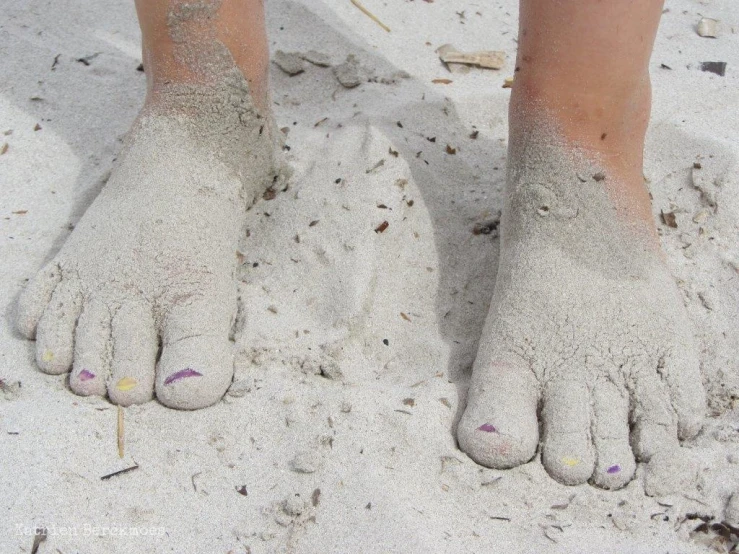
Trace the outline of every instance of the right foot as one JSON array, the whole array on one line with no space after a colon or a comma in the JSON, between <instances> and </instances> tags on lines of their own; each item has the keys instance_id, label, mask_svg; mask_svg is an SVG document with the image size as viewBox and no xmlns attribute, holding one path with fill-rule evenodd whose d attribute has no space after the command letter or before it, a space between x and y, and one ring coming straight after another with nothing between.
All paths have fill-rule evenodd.
<instances>
[{"instance_id":1,"label":"right foot","mask_svg":"<svg viewBox=\"0 0 739 554\"><path fill-rule=\"evenodd\" d=\"M70 371L69 384L80 395L107 395L114 403L124 405L145 402L155 394L162 403L175 408L194 409L214 404L225 393L233 377L232 350L229 338L236 308L235 254L247 207L271 182L273 173L271 126L253 110L245 81L235 69L220 86L183 86L148 104L137 121L107 185L85 214L57 256L31 281L19 303L18 328L27 338L36 338L37 365L51 375Z\"/></svg>"}]
</instances>

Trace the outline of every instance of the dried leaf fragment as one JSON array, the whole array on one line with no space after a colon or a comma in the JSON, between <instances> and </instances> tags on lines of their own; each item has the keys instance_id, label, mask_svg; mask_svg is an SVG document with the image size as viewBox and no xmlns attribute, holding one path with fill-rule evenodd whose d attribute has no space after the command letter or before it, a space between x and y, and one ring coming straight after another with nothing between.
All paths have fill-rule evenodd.
<instances>
[{"instance_id":1,"label":"dried leaf fragment","mask_svg":"<svg viewBox=\"0 0 739 554\"><path fill-rule=\"evenodd\" d=\"M725 76L727 64L727 62L706 61L708 62L701 62L700 69L701 67L701 71L713 73L719 76Z\"/></svg>"},{"instance_id":2,"label":"dried leaf fragment","mask_svg":"<svg viewBox=\"0 0 739 554\"><path fill-rule=\"evenodd\" d=\"M667 212L661 211L661 214L660 214L662 222L669 227L673 228L677 228L676 216L674 212Z\"/></svg>"}]
</instances>

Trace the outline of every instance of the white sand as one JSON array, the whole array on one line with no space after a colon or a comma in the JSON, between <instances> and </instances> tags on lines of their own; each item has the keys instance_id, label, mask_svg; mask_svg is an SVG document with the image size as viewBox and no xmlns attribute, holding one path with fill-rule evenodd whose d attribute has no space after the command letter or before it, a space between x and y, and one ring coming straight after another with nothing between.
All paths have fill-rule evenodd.
<instances>
[{"instance_id":1,"label":"white sand","mask_svg":"<svg viewBox=\"0 0 739 554\"><path fill-rule=\"evenodd\" d=\"M50 535L38 552L533 552L705 552L704 535L688 536L701 520L684 520L693 511L723 521L729 496L739 488L739 412L731 409L739 388L739 6L729 0L701 4L685 0L668 3L652 62L655 96L645 167L656 211L675 212L677 229L660 224L664 248L697 330L710 411L703 433L686 445L695 459L695 472L669 476L681 489L664 497L645 497L643 466L626 489L609 493L587 485L568 488L551 480L537 460L509 472L482 469L457 449L453 435L496 274L498 243L494 235L472 234L475 225L494 219L502 205L508 90L500 87L513 70L516 2L364 2L393 31L387 34L347 1L304 2L277 0L267 3L272 50L324 53L338 66L352 53L376 80L346 90L331 70L306 63L304 72L291 78L273 66L273 92L277 125L290 128L288 158L295 171L289 191L250 210L249 235L240 242L245 261L239 275L244 333L239 335L235 384L223 403L198 412L177 412L154 402L126 409L126 459L117 458L115 409L104 400L73 396L64 377L45 376L35 368L33 345L12 330L17 297L27 280L54 255L102 185L143 98L144 76L139 71L139 36L132 4L112 1L49 3L6 1L1 27L0 134L9 149L0 156L0 289L3 301L0 377L6 385L0 396L0 552L31 552L33 526L47 526ZM433 51L447 42L461 50L504 49L509 61L503 70L448 74ZM721 20L718 39L699 38L694 28L702 15ZM725 77L699 71L701 61L728 61ZM120 537L131 528L162 530L153 537ZM140 469L105 480L99 478L134 461ZM660 472L648 472L649 491L661 493ZM385 220L390 224L382 234L373 231ZM433 84L435 78L451 78L452 84ZM75 60L99 53L85 65Z\"/></svg>"}]
</instances>

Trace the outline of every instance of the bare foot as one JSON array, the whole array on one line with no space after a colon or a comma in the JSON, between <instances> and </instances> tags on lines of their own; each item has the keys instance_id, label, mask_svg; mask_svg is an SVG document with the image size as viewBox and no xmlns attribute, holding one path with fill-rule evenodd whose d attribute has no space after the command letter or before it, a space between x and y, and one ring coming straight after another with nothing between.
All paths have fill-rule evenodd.
<instances>
[{"instance_id":1,"label":"bare foot","mask_svg":"<svg viewBox=\"0 0 739 554\"><path fill-rule=\"evenodd\" d=\"M60 252L32 281L19 302L18 329L29 338L37 337L37 364L46 373L59 374L72 370L69 380L72 390L81 395L108 395L112 402L123 405L145 402L155 393L161 402L174 408L197 409L217 402L231 383L233 367L229 336L236 308L235 255L247 205L273 181L273 149L267 122L253 110L245 79L234 69L218 86L183 85L159 92L146 106L129 135L127 142L107 185L82 218Z\"/></svg>"},{"instance_id":2,"label":"bare foot","mask_svg":"<svg viewBox=\"0 0 739 554\"><path fill-rule=\"evenodd\" d=\"M635 460L646 461L656 452L678 446L678 440L694 436L700 428L705 405L696 347L679 292L663 262L653 228L633 215L639 211L624 209L627 199L602 167L592 163L554 136L524 140L526 146L509 152L508 198L503 223L500 265L495 291L473 372L466 409L458 428L458 445L476 461L492 468L508 468L527 462L535 455L539 441L539 417L542 424L542 461L550 475L565 485L590 481L609 490L624 486L634 476Z\"/></svg>"}]
</instances>

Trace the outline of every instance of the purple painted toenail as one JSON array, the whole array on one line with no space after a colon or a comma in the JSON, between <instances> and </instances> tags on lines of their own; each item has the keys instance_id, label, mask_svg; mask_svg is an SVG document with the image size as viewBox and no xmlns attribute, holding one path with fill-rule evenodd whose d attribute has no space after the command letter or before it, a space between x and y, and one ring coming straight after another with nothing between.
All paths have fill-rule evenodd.
<instances>
[{"instance_id":1,"label":"purple painted toenail","mask_svg":"<svg viewBox=\"0 0 739 554\"><path fill-rule=\"evenodd\" d=\"M187 368L174 373L165 379L164 384L168 385L173 383L184 378L203 376L199 372L189 368Z\"/></svg>"},{"instance_id":2,"label":"purple painted toenail","mask_svg":"<svg viewBox=\"0 0 739 554\"><path fill-rule=\"evenodd\" d=\"M621 469L620 465L616 464L607 468L607 473L609 474L613 474L617 473L621 471Z\"/></svg>"},{"instance_id":3,"label":"purple painted toenail","mask_svg":"<svg viewBox=\"0 0 739 554\"><path fill-rule=\"evenodd\" d=\"M95 374L86 369L83 369L78 375L79 380L82 381L87 381L95 378L96 376Z\"/></svg>"},{"instance_id":4,"label":"purple painted toenail","mask_svg":"<svg viewBox=\"0 0 739 554\"><path fill-rule=\"evenodd\" d=\"M478 430L491 433L497 433L497 429L492 425L488 423L482 425L476 430Z\"/></svg>"}]
</instances>

